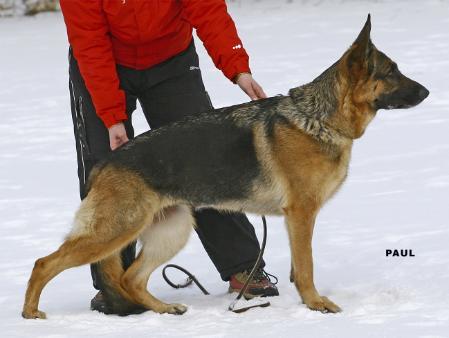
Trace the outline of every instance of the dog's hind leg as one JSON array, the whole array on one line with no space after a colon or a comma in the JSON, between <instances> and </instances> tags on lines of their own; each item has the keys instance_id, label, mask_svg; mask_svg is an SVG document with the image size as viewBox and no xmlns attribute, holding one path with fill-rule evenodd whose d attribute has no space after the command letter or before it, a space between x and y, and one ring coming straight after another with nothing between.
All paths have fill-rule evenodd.
<instances>
[{"instance_id":1,"label":"dog's hind leg","mask_svg":"<svg viewBox=\"0 0 449 338\"><path fill-rule=\"evenodd\" d=\"M166 304L156 298L147 291L148 280L151 274L156 268L170 259L183 248L187 241L194 224L194 219L189 207L179 205L165 209L158 215L158 219L143 232L140 237L142 244L142 249L137 259L128 269L122 278L122 285L135 302L142 305L151 310L160 313L182 314L187 310L186 306L179 304Z\"/></svg>"},{"instance_id":2,"label":"dog's hind leg","mask_svg":"<svg viewBox=\"0 0 449 338\"><path fill-rule=\"evenodd\" d=\"M106 171L102 179L100 174L88 195L83 201L79 210L76 215L74 228L59 249L48 256L37 260L33 269L27 288L22 315L26 318L45 318L45 314L38 310L39 299L43 288L51 279L66 269L102 260L124 247L137 238L146 225L152 222L154 211L160 209L160 201L157 194L150 189L134 174L119 172L113 169Z\"/></svg>"},{"instance_id":3,"label":"dog's hind leg","mask_svg":"<svg viewBox=\"0 0 449 338\"><path fill-rule=\"evenodd\" d=\"M45 257L38 259L35 264L29 282L25 297L25 301L22 314L23 318L45 318L45 313L38 311L38 305L41 292L47 283L57 275L63 271L70 268L98 261L106 257L115 251L125 246L139 235L136 231L131 231L110 240L99 243L88 237L81 237L65 241L57 251Z\"/></svg>"}]
</instances>

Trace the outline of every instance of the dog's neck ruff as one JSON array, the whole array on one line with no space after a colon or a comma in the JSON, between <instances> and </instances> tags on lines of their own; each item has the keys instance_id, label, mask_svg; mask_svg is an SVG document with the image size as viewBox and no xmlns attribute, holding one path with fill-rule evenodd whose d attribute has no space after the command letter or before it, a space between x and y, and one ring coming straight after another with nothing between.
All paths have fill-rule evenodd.
<instances>
[{"instance_id":1,"label":"dog's neck ruff","mask_svg":"<svg viewBox=\"0 0 449 338\"><path fill-rule=\"evenodd\" d=\"M297 94L300 94L302 87L289 90L289 97L293 102L294 105L297 109L293 121L295 126L321 143L328 146L341 146L352 142L352 139L348 136L331 127L327 121L327 120L331 113L325 109L319 109L315 110L316 106L305 100L300 100L305 97Z\"/></svg>"},{"instance_id":2,"label":"dog's neck ruff","mask_svg":"<svg viewBox=\"0 0 449 338\"><path fill-rule=\"evenodd\" d=\"M329 120L337 111L339 104L336 94L339 90L338 71L338 61L337 61L311 82L296 88L291 88L288 94L297 109L297 114L295 114L295 121L297 126L306 133L325 145L335 145L340 146L352 143L353 139L348 135L332 126Z\"/></svg>"}]
</instances>

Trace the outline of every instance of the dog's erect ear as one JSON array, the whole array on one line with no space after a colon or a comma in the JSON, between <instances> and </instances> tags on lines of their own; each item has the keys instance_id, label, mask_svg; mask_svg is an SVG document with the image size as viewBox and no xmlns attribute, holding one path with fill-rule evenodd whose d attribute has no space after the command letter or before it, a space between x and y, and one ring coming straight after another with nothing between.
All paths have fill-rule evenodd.
<instances>
[{"instance_id":1,"label":"dog's erect ear","mask_svg":"<svg viewBox=\"0 0 449 338\"><path fill-rule=\"evenodd\" d=\"M370 38L371 24L371 17L369 13L365 24L358 36L350 48L350 52L348 56L348 65L350 69L355 65L362 65L366 62L369 57L372 50L372 43ZM360 69L359 67L356 68Z\"/></svg>"},{"instance_id":2,"label":"dog's erect ear","mask_svg":"<svg viewBox=\"0 0 449 338\"><path fill-rule=\"evenodd\" d=\"M357 44L359 46L365 46L369 45L370 40L371 24L371 17L369 13L368 16L363 28L362 29L354 43L355 44Z\"/></svg>"}]
</instances>

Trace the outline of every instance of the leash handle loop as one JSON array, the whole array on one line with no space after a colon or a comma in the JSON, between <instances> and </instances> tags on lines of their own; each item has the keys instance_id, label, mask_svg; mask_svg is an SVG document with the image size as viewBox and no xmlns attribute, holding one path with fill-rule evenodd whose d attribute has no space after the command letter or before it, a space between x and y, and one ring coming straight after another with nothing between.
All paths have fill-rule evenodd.
<instances>
[{"instance_id":1,"label":"leash handle loop","mask_svg":"<svg viewBox=\"0 0 449 338\"><path fill-rule=\"evenodd\" d=\"M171 286L176 289L188 287L190 285L191 285L193 281L198 287L205 295L209 295L209 293L201 284L193 274L192 274L187 270L178 265L172 264L168 264L163 268L162 273L164 280ZM168 268L173 268L181 271L185 273L188 277L185 283L181 284L174 284L174 283L170 281L166 274L166 269Z\"/></svg>"}]
</instances>

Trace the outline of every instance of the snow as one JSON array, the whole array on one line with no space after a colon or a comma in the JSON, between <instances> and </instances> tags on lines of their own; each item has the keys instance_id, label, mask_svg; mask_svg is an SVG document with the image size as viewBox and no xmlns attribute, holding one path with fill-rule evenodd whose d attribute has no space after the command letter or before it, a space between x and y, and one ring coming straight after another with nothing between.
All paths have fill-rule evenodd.
<instances>
[{"instance_id":1,"label":"snow","mask_svg":"<svg viewBox=\"0 0 449 338\"><path fill-rule=\"evenodd\" d=\"M349 178L342 190L319 215L314 238L315 279L318 290L340 305L344 311L335 315L312 312L301 303L295 289L288 279L290 260L287 237L281 218L268 217L267 270L279 277L280 297L270 299L271 306L237 314L226 311L234 296L227 294L227 284L222 282L194 234L184 250L172 261L192 271L213 295L203 296L197 288L174 290L165 284L158 269L150 280L149 289L164 301L186 303L190 308L184 316L161 315L152 313L126 317L106 316L89 310L89 301L94 294L87 266L64 272L49 284L42 295L40 308L47 312L48 320L23 320L20 315L26 283L35 260L55 250L67 232L79 202L76 172L75 149L69 107L67 68L67 44L64 24L60 14L46 14L31 18L1 18L0 23L0 246L0 321L2 337L154 336L237 337L260 336L303 337L449 337L449 231L448 227L449 167L449 1L366 1L238 2L231 5L230 9L251 59L254 76L270 95L287 92L289 88L308 82L339 58L361 29L369 11L372 15L372 37L376 46L393 58L405 74L425 85L432 93L422 105L410 110L380 111L363 138L355 143ZM218 107L245 101L246 97L214 68L202 46L198 45L203 76L213 102ZM412 249L415 257L385 257L385 249ZM134 118L137 132L147 129L141 113L136 111ZM262 223L258 217L251 217L260 236Z\"/></svg>"}]
</instances>

